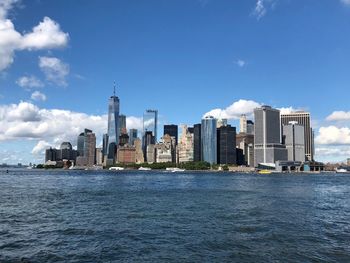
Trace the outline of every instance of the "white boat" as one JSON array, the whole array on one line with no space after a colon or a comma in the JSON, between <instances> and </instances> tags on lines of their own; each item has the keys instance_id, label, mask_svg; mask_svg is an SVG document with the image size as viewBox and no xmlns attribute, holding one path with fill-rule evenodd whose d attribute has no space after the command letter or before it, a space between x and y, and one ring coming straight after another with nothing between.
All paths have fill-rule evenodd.
<instances>
[{"instance_id":1,"label":"white boat","mask_svg":"<svg viewBox=\"0 0 350 263\"><path fill-rule=\"evenodd\" d=\"M166 168L166 171L175 172L184 172L185 170L186 169L182 169L175 167L169 167L171 168Z\"/></svg>"},{"instance_id":2,"label":"white boat","mask_svg":"<svg viewBox=\"0 0 350 263\"><path fill-rule=\"evenodd\" d=\"M335 172L336 170L336 173L350 173L350 171L346 170L348 169L343 168L339 167L341 168L336 168Z\"/></svg>"},{"instance_id":3,"label":"white boat","mask_svg":"<svg viewBox=\"0 0 350 263\"><path fill-rule=\"evenodd\" d=\"M109 170L112 171L117 171L124 170L124 168L122 167L110 167Z\"/></svg>"},{"instance_id":4,"label":"white boat","mask_svg":"<svg viewBox=\"0 0 350 263\"><path fill-rule=\"evenodd\" d=\"M138 170L141 171L148 171L153 170L151 168L147 167L139 167Z\"/></svg>"}]
</instances>

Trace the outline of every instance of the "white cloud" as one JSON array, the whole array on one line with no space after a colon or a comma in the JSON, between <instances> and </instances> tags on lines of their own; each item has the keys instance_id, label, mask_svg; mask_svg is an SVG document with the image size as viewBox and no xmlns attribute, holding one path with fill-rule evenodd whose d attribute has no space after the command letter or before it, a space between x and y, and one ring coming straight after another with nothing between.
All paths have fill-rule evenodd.
<instances>
[{"instance_id":1,"label":"white cloud","mask_svg":"<svg viewBox=\"0 0 350 263\"><path fill-rule=\"evenodd\" d=\"M339 1L346 5L350 5L350 0L341 0Z\"/></svg>"},{"instance_id":2,"label":"white cloud","mask_svg":"<svg viewBox=\"0 0 350 263\"><path fill-rule=\"evenodd\" d=\"M55 57L48 57L42 56L44 57L39 57L39 65L40 69L44 72L45 75L47 80L51 82L60 86L67 86L66 78L69 73L69 65L63 62L59 59Z\"/></svg>"},{"instance_id":3,"label":"white cloud","mask_svg":"<svg viewBox=\"0 0 350 263\"><path fill-rule=\"evenodd\" d=\"M236 63L239 67L243 68L242 67L246 66L247 63L243 60L239 59L236 61L235 60L235 65Z\"/></svg>"},{"instance_id":4,"label":"white cloud","mask_svg":"<svg viewBox=\"0 0 350 263\"><path fill-rule=\"evenodd\" d=\"M279 111L280 109L280 114L288 114L299 111L303 111L300 109L296 109L292 107L281 107L283 108L278 108Z\"/></svg>"},{"instance_id":5,"label":"white cloud","mask_svg":"<svg viewBox=\"0 0 350 263\"><path fill-rule=\"evenodd\" d=\"M254 109L259 107L262 105L259 103L251 100L247 100L241 99L240 100L233 103L231 105L224 109L217 108L210 111L203 115L203 117L208 116L212 116L216 118L231 119L239 119L242 114L246 114L248 116L252 115Z\"/></svg>"},{"instance_id":6,"label":"white cloud","mask_svg":"<svg viewBox=\"0 0 350 263\"><path fill-rule=\"evenodd\" d=\"M40 101L46 101L47 98L46 95L38 91L34 91L31 95L31 99L33 100Z\"/></svg>"},{"instance_id":7,"label":"white cloud","mask_svg":"<svg viewBox=\"0 0 350 263\"><path fill-rule=\"evenodd\" d=\"M12 21L7 18L8 11L19 1L16 0L0 0L0 71L4 70L12 64L14 60L14 55L16 50L27 50L48 49L65 47L67 45L69 37L68 33L61 31L59 24L48 17L44 17L43 21L33 28L31 32L22 34L17 31Z\"/></svg>"},{"instance_id":8,"label":"white cloud","mask_svg":"<svg viewBox=\"0 0 350 263\"><path fill-rule=\"evenodd\" d=\"M26 102L21 102L17 104L0 105L0 142L11 141L36 140L37 144L32 151L33 154L41 154L44 148L50 145L55 147L60 145L64 141L70 141L74 147L76 144L77 136L86 128L93 130L97 138L97 145L102 138L102 135L107 132L107 115L91 115L79 112L75 112L67 110L55 109L48 109L40 108L32 103ZM131 128L142 129L142 118L132 116L126 118L127 128Z\"/></svg>"},{"instance_id":9,"label":"white cloud","mask_svg":"<svg viewBox=\"0 0 350 263\"><path fill-rule=\"evenodd\" d=\"M264 0L257 0L256 3L255 7L253 11L253 14L259 21L264 15L265 17L266 11L267 13L265 5Z\"/></svg>"},{"instance_id":10,"label":"white cloud","mask_svg":"<svg viewBox=\"0 0 350 263\"><path fill-rule=\"evenodd\" d=\"M16 82L16 84L20 86L20 87L27 88L36 88L43 87L44 85L39 79L34 76L23 76L19 78L18 78Z\"/></svg>"},{"instance_id":11,"label":"white cloud","mask_svg":"<svg viewBox=\"0 0 350 263\"><path fill-rule=\"evenodd\" d=\"M52 145L44 140L40 140L34 147L31 152L32 154L36 155L40 154L44 154L45 153L45 149L49 148L51 145L52 147Z\"/></svg>"},{"instance_id":12,"label":"white cloud","mask_svg":"<svg viewBox=\"0 0 350 263\"><path fill-rule=\"evenodd\" d=\"M333 113L329 115L326 119L328 121L349 121L350 119L350 112L340 111L334 111Z\"/></svg>"},{"instance_id":13,"label":"white cloud","mask_svg":"<svg viewBox=\"0 0 350 263\"><path fill-rule=\"evenodd\" d=\"M346 145L350 144L350 128L346 127L339 128L335 126L330 126L326 127L320 127L319 132L315 139L315 143L319 145Z\"/></svg>"}]
</instances>

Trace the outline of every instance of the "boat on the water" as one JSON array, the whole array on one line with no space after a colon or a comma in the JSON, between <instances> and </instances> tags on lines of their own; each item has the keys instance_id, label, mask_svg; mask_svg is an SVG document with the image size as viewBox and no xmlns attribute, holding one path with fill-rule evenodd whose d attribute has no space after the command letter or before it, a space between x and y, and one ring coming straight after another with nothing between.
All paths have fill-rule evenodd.
<instances>
[{"instance_id":1,"label":"boat on the water","mask_svg":"<svg viewBox=\"0 0 350 263\"><path fill-rule=\"evenodd\" d=\"M257 172L260 174L270 174L273 172L269 170L261 170Z\"/></svg>"},{"instance_id":2,"label":"boat on the water","mask_svg":"<svg viewBox=\"0 0 350 263\"><path fill-rule=\"evenodd\" d=\"M151 168L147 167L142 167L142 166L137 169L140 171L148 171L153 170Z\"/></svg>"},{"instance_id":3,"label":"boat on the water","mask_svg":"<svg viewBox=\"0 0 350 263\"><path fill-rule=\"evenodd\" d=\"M350 173L350 167L339 167L335 169L335 172L338 173Z\"/></svg>"},{"instance_id":4,"label":"boat on the water","mask_svg":"<svg viewBox=\"0 0 350 263\"><path fill-rule=\"evenodd\" d=\"M175 167L169 167L165 169L167 170L165 171L174 172L183 172L186 170L184 169L183 169Z\"/></svg>"},{"instance_id":5,"label":"boat on the water","mask_svg":"<svg viewBox=\"0 0 350 263\"><path fill-rule=\"evenodd\" d=\"M112 171L120 171L125 169L122 167L110 167L109 170Z\"/></svg>"}]
</instances>

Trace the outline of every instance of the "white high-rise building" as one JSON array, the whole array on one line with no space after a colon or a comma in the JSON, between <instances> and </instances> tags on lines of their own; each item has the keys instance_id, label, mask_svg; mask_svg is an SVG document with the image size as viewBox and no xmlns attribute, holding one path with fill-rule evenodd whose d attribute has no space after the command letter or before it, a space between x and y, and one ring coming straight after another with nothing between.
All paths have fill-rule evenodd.
<instances>
[{"instance_id":1,"label":"white high-rise building","mask_svg":"<svg viewBox=\"0 0 350 263\"><path fill-rule=\"evenodd\" d=\"M182 133L179 140L178 147L178 151L179 161L180 163L185 162L192 162L194 159L194 137L193 133L190 133L186 125L183 125L182 128Z\"/></svg>"},{"instance_id":2,"label":"white high-rise building","mask_svg":"<svg viewBox=\"0 0 350 263\"><path fill-rule=\"evenodd\" d=\"M240 133L247 133L247 119L245 114L242 114L240 118Z\"/></svg>"}]
</instances>

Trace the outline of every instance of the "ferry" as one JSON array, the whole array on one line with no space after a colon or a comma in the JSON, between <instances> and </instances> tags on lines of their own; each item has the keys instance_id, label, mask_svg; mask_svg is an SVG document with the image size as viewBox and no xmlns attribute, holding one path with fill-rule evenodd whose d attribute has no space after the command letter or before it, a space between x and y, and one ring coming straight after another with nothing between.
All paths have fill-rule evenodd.
<instances>
[{"instance_id":1,"label":"ferry","mask_svg":"<svg viewBox=\"0 0 350 263\"><path fill-rule=\"evenodd\" d=\"M112 171L120 171L125 169L122 167L110 167L109 170Z\"/></svg>"},{"instance_id":2,"label":"ferry","mask_svg":"<svg viewBox=\"0 0 350 263\"><path fill-rule=\"evenodd\" d=\"M148 167L144 167L140 166L142 167L138 168L139 171L148 171L152 170L152 169Z\"/></svg>"},{"instance_id":3,"label":"ferry","mask_svg":"<svg viewBox=\"0 0 350 263\"><path fill-rule=\"evenodd\" d=\"M173 172L184 172L185 170L186 169L182 169L175 167L169 167L171 168L166 168L166 171Z\"/></svg>"}]
</instances>

